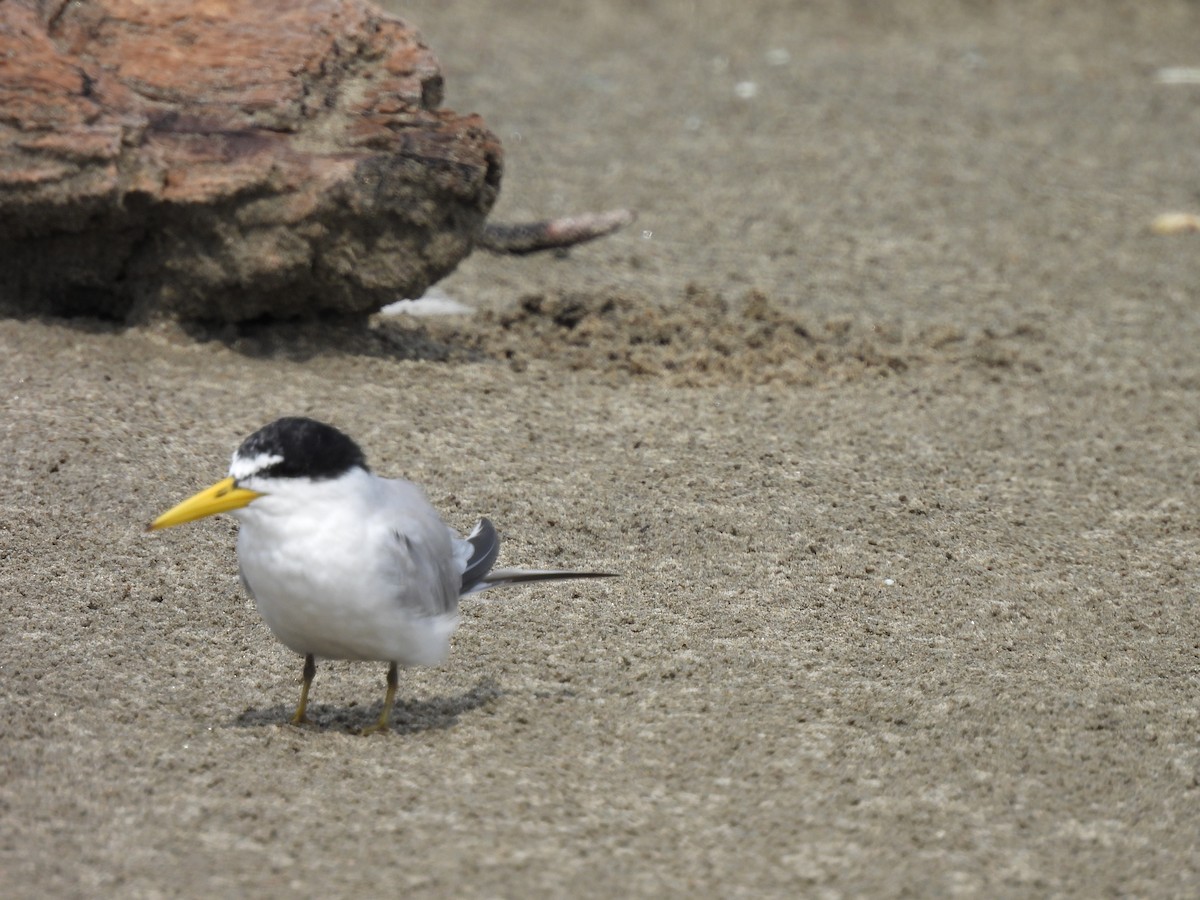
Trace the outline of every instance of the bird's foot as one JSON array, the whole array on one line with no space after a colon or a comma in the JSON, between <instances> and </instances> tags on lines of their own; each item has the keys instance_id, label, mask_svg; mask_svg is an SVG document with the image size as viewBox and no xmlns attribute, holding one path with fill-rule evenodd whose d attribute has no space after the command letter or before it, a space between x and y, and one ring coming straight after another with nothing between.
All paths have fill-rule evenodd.
<instances>
[{"instance_id":1,"label":"bird's foot","mask_svg":"<svg viewBox=\"0 0 1200 900\"><path fill-rule=\"evenodd\" d=\"M381 715L380 719L374 724L361 729L359 733L362 737L377 733L387 733L390 729L387 717Z\"/></svg>"},{"instance_id":2,"label":"bird's foot","mask_svg":"<svg viewBox=\"0 0 1200 900\"><path fill-rule=\"evenodd\" d=\"M389 729L389 717L393 707L398 683L398 665L393 661L389 666L387 677L387 690L378 720L374 725L363 728L359 734L364 736L376 733L386 733Z\"/></svg>"}]
</instances>

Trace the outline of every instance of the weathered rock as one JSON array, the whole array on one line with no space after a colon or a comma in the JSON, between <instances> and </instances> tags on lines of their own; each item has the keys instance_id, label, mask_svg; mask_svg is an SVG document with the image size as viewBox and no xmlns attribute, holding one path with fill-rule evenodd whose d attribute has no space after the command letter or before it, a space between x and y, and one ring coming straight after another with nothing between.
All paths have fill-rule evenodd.
<instances>
[{"instance_id":1,"label":"weathered rock","mask_svg":"<svg viewBox=\"0 0 1200 900\"><path fill-rule=\"evenodd\" d=\"M440 109L442 82L437 62L416 32L362 0L157 0L151 4L137 0L3 0L0 4L0 309L8 312L89 313L135 321L163 316L220 321L370 312L400 296L418 296L472 250L499 190L501 145L478 118Z\"/></svg>"}]
</instances>

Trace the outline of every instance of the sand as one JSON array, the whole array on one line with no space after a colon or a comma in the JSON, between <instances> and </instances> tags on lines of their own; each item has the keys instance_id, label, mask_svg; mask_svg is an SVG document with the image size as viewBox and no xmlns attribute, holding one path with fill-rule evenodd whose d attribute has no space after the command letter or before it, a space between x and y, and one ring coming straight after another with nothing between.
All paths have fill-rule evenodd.
<instances>
[{"instance_id":1,"label":"sand","mask_svg":"<svg viewBox=\"0 0 1200 900\"><path fill-rule=\"evenodd\" d=\"M0 893L7 897L394 896L1194 896L1200 885L1200 619L1197 615L1200 235L1152 233L1160 212L1199 212L1200 86L1156 82L1159 67L1199 65L1195 3L1009 4L726 3L669 1L655 4L405 4L446 67L448 105L482 113L508 149L499 219L518 220L626 205L640 214L632 229L559 258L473 257L440 287L479 312L459 320L377 320L369 333L249 329L212 334L79 320L0 320L4 459L0 527ZM357 436L377 472L414 478L458 528L488 514L503 532L502 564L616 568L615 581L526 588L467 605L447 664L405 673L390 735L357 736L382 702L384 665L322 662L313 691L313 727L284 725L297 698L300 660L273 640L239 587L230 518L146 536L147 520L222 474L238 440L279 414L327 418Z\"/></svg>"}]
</instances>

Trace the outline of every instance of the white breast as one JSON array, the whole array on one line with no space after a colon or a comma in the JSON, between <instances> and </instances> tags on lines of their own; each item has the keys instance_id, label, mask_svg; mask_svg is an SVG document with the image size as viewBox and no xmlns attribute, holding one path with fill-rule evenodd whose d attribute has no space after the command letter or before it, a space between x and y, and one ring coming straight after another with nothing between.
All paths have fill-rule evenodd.
<instances>
[{"instance_id":1,"label":"white breast","mask_svg":"<svg viewBox=\"0 0 1200 900\"><path fill-rule=\"evenodd\" d=\"M450 636L457 624L457 600L463 567L458 542L417 487L407 482L379 479L359 469L334 480L271 479L270 492L239 512L238 556L243 576L268 627L279 640L296 652L337 659L393 661L405 666L437 664L447 656Z\"/></svg>"}]
</instances>

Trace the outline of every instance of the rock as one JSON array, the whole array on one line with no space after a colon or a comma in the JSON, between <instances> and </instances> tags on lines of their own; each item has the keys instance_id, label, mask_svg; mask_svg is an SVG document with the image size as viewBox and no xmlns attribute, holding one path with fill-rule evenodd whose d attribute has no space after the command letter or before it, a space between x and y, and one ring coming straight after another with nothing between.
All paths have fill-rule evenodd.
<instances>
[{"instance_id":1,"label":"rock","mask_svg":"<svg viewBox=\"0 0 1200 900\"><path fill-rule=\"evenodd\" d=\"M155 0L3 1L0 5L0 310L10 313L88 314L138 322L166 316L214 322L336 314L363 315L401 296L419 296L471 251L500 190L502 148L480 119L441 109L442 81L437 61L414 30L362 0Z\"/></svg>"}]
</instances>

